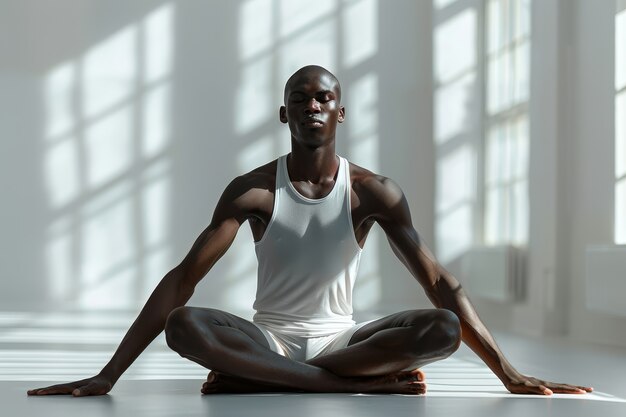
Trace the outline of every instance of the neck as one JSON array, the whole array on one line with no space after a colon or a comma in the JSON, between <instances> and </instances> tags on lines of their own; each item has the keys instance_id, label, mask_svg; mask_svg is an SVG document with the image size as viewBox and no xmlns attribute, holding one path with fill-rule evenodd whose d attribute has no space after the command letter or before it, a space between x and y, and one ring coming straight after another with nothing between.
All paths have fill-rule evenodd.
<instances>
[{"instance_id":1,"label":"neck","mask_svg":"<svg viewBox=\"0 0 626 417\"><path fill-rule=\"evenodd\" d=\"M334 179L338 169L340 159L336 156L334 142L329 146L324 146L312 149L304 147L296 146L292 143L292 150L287 159L287 165L292 181L306 181L314 184Z\"/></svg>"}]
</instances>

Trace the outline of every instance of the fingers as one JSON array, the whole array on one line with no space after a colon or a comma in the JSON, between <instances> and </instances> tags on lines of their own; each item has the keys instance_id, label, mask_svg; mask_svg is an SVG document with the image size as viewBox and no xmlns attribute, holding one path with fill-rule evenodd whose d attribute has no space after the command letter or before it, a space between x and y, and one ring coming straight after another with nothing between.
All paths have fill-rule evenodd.
<instances>
[{"instance_id":1,"label":"fingers","mask_svg":"<svg viewBox=\"0 0 626 417\"><path fill-rule=\"evenodd\" d=\"M72 395L75 397L79 397L93 395L101 395L105 394L109 391L109 387L98 383L93 382L81 385L75 384L60 384L44 388L30 390L26 391L29 396L42 395Z\"/></svg>"},{"instance_id":2,"label":"fingers","mask_svg":"<svg viewBox=\"0 0 626 417\"><path fill-rule=\"evenodd\" d=\"M48 387L35 389L27 391L27 395L57 395L70 394L75 387L69 384L60 384L51 386Z\"/></svg>"},{"instance_id":3,"label":"fingers","mask_svg":"<svg viewBox=\"0 0 626 417\"><path fill-rule=\"evenodd\" d=\"M549 388L543 385L539 385L539 389L541 394L546 395L552 395L553 393L553 391Z\"/></svg>"},{"instance_id":4,"label":"fingers","mask_svg":"<svg viewBox=\"0 0 626 417\"><path fill-rule=\"evenodd\" d=\"M593 391L592 387L577 386L566 384L555 383L540 381L539 380L533 381L528 380L523 383L523 385L517 385L510 388L510 392L518 394L528 394L551 395L555 393L562 394L582 394Z\"/></svg>"},{"instance_id":5,"label":"fingers","mask_svg":"<svg viewBox=\"0 0 626 417\"><path fill-rule=\"evenodd\" d=\"M556 393L575 394L584 394L588 392L592 392L593 388L589 387L569 385L570 384L560 384L554 383L550 384L550 388Z\"/></svg>"}]
</instances>

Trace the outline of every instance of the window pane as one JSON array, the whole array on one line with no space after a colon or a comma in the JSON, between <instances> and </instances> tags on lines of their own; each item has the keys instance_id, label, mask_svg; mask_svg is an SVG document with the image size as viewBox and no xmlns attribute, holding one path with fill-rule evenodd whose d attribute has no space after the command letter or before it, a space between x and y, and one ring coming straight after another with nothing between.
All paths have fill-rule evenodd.
<instances>
[{"instance_id":1,"label":"window pane","mask_svg":"<svg viewBox=\"0 0 626 417\"><path fill-rule=\"evenodd\" d=\"M513 172L515 164L516 151L516 131L514 122L507 122L506 128L505 130L506 134L503 139L504 157L502 160L501 176L500 181L509 183L513 177Z\"/></svg>"},{"instance_id":2,"label":"window pane","mask_svg":"<svg viewBox=\"0 0 626 417\"><path fill-rule=\"evenodd\" d=\"M487 108L490 115L498 112L504 109L510 105L510 65L512 55L510 51L506 51L497 55L489 60L487 77L488 81L487 83L488 89L487 93L488 101Z\"/></svg>"},{"instance_id":3,"label":"window pane","mask_svg":"<svg viewBox=\"0 0 626 417\"><path fill-rule=\"evenodd\" d=\"M517 244L523 244L527 241L528 237L528 182L524 180L516 183L512 191L512 206L513 212L511 216L511 242Z\"/></svg>"},{"instance_id":4,"label":"window pane","mask_svg":"<svg viewBox=\"0 0 626 417\"><path fill-rule=\"evenodd\" d=\"M615 244L626 244L626 178L617 182L615 189Z\"/></svg>"},{"instance_id":5,"label":"window pane","mask_svg":"<svg viewBox=\"0 0 626 417\"><path fill-rule=\"evenodd\" d=\"M488 14L487 19L488 24L487 31L487 48L488 54L492 54L498 49L502 47L503 43L502 6L502 0L490 0L488 4L487 11Z\"/></svg>"},{"instance_id":6,"label":"window pane","mask_svg":"<svg viewBox=\"0 0 626 417\"><path fill-rule=\"evenodd\" d=\"M620 178L626 174L626 90L616 95L615 104L615 132L616 136L615 141L615 174L616 178Z\"/></svg>"},{"instance_id":7,"label":"window pane","mask_svg":"<svg viewBox=\"0 0 626 417\"><path fill-rule=\"evenodd\" d=\"M616 61L615 74L615 88L618 90L626 86L626 10L623 10L617 14L615 19L615 57Z\"/></svg>"},{"instance_id":8,"label":"window pane","mask_svg":"<svg viewBox=\"0 0 626 417\"><path fill-rule=\"evenodd\" d=\"M487 190L486 194L485 215L485 243L489 245L498 243L502 240L503 224L502 225L503 217L502 219L503 196L501 191L498 187Z\"/></svg>"},{"instance_id":9,"label":"window pane","mask_svg":"<svg viewBox=\"0 0 626 417\"><path fill-rule=\"evenodd\" d=\"M517 19L516 30L516 37L519 38L524 37L529 35L530 31L531 0L516 0L517 5L516 9L517 11L516 21Z\"/></svg>"},{"instance_id":10,"label":"window pane","mask_svg":"<svg viewBox=\"0 0 626 417\"><path fill-rule=\"evenodd\" d=\"M528 100L529 92L529 80L530 58L529 42L525 41L515 48L514 77L515 75L514 84L513 100L517 103L523 102Z\"/></svg>"},{"instance_id":11,"label":"window pane","mask_svg":"<svg viewBox=\"0 0 626 417\"><path fill-rule=\"evenodd\" d=\"M519 119L514 127L515 137L515 147L513 157L513 176L517 179L526 178L528 170L529 156L528 122L526 116Z\"/></svg>"},{"instance_id":12,"label":"window pane","mask_svg":"<svg viewBox=\"0 0 626 417\"><path fill-rule=\"evenodd\" d=\"M500 167L502 158L501 137L504 132L500 126L496 125L490 129L486 149L486 170L485 168L486 182L487 186L495 185L499 181L500 175Z\"/></svg>"}]
</instances>

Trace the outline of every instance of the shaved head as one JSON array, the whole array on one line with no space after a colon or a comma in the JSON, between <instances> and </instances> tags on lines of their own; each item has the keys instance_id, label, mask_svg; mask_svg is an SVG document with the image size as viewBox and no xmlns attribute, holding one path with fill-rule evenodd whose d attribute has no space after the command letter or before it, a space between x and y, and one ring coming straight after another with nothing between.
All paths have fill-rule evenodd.
<instances>
[{"instance_id":1,"label":"shaved head","mask_svg":"<svg viewBox=\"0 0 626 417\"><path fill-rule=\"evenodd\" d=\"M284 92L284 101L287 102L287 97L289 93L294 85L299 85L313 78L328 77L333 85L333 89L336 93L338 102L340 102L341 94L341 88L338 79L329 71L321 66L313 65L309 65L301 68L294 73L286 82Z\"/></svg>"}]
</instances>

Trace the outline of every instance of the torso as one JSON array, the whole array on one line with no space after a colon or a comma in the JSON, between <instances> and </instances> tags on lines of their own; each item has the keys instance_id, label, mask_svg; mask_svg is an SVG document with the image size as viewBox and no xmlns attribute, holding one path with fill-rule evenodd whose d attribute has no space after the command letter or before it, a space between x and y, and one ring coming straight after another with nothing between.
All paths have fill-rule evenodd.
<instances>
[{"instance_id":1,"label":"torso","mask_svg":"<svg viewBox=\"0 0 626 417\"><path fill-rule=\"evenodd\" d=\"M245 205L249 208L247 218L255 241L260 241L271 218L273 210L277 161L275 160L244 175L247 179L245 182L247 190L243 190L242 197L249 198L252 203ZM364 246L368 234L374 222L372 215L372 207L368 207L366 194L362 191L364 181L377 180L382 177L354 164L350 163L351 210L352 220L356 240L360 247ZM299 193L308 198L319 199L330 193L334 185L334 180L319 184L311 184L295 181L291 182Z\"/></svg>"}]
</instances>

